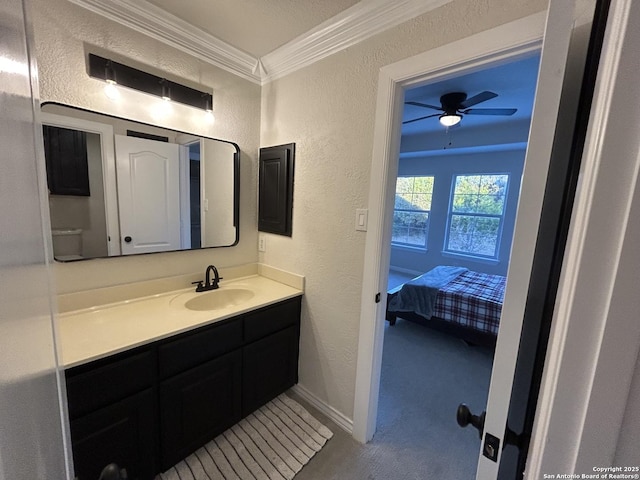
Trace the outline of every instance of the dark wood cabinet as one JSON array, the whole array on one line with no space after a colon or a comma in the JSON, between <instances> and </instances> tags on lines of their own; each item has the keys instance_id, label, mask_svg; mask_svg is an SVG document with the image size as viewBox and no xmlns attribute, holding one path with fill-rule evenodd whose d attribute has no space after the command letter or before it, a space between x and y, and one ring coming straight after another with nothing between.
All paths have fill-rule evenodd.
<instances>
[{"instance_id":1,"label":"dark wood cabinet","mask_svg":"<svg viewBox=\"0 0 640 480\"><path fill-rule=\"evenodd\" d=\"M89 196L90 192L86 132L71 129L44 125L43 129L45 156L48 186L51 194L64 195Z\"/></svg>"},{"instance_id":2,"label":"dark wood cabinet","mask_svg":"<svg viewBox=\"0 0 640 480\"><path fill-rule=\"evenodd\" d=\"M75 474L78 480L97 480L103 468L112 462L127 470L129 480L152 479L157 470L156 459L157 432L154 394L151 388L114 403L70 422L73 455Z\"/></svg>"},{"instance_id":3,"label":"dark wood cabinet","mask_svg":"<svg viewBox=\"0 0 640 480\"><path fill-rule=\"evenodd\" d=\"M160 410L162 471L166 470L231 426L241 420L241 391L242 359L239 349L164 381L160 384Z\"/></svg>"},{"instance_id":4,"label":"dark wood cabinet","mask_svg":"<svg viewBox=\"0 0 640 480\"><path fill-rule=\"evenodd\" d=\"M275 333L244 347L243 352L243 394L242 398L243 416L247 415L297 383L298 369L298 344L299 330L297 326L291 326L279 332Z\"/></svg>"},{"instance_id":5,"label":"dark wood cabinet","mask_svg":"<svg viewBox=\"0 0 640 480\"><path fill-rule=\"evenodd\" d=\"M293 185L294 171L295 143L264 148L260 148L259 165L259 213L258 226L260 231L289 236L292 235Z\"/></svg>"},{"instance_id":6,"label":"dark wood cabinet","mask_svg":"<svg viewBox=\"0 0 640 480\"><path fill-rule=\"evenodd\" d=\"M165 471L250 413L297 383L298 347L301 297L296 297L267 307L81 366L66 370L67 391L74 465L79 480L96 480L106 465L116 463L127 470L130 480L150 480L161 471Z\"/></svg>"}]
</instances>

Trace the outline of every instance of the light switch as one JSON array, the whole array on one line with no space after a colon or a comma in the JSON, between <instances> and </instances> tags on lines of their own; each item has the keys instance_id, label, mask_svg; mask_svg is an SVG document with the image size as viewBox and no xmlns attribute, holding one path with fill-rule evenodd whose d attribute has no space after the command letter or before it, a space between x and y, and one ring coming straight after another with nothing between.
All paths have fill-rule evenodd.
<instances>
[{"instance_id":1,"label":"light switch","mask_svg":"<svg viewBox=\"0 0 640 480\"><path fill-rule=\"evenodd\" d=\"M355 225L356 230L361 231L367 231L368 219L368 209L357 209L356 212L356 227Z\"/></svg>"}]
</instances>

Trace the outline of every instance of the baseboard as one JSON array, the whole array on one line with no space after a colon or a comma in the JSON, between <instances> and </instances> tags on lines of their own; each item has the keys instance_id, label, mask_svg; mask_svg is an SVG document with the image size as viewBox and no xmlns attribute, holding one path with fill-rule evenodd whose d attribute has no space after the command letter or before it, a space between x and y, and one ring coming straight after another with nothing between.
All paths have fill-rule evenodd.
<instances>
[{"instance_id":1,"label":"baseboard","mask_svg":"<svg viewBox=\"0 0 640 480\"><path fill-rule=\"evenodd\" d=\"M299 384L296 384L290 389L295 393L301 397L317 409L350 435L353 433L353 421L318 397L307 389Z\"/></svg>"}]
</instances>

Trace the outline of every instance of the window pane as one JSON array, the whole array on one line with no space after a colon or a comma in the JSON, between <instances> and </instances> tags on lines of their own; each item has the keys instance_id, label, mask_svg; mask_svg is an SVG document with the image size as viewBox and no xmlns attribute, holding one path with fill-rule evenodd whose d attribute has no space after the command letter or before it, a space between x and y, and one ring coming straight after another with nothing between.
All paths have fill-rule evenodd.
<instances>
[{"instance_id":1,"label":"window pane","mask_svg":"<svg viewBox=\"0 0 640 480\"><path fill-rule=\"evenodd\" d=\"M392 242L405 244L422 247L426 247L426 239L429 217L429 213L417 212L403 212L395 211L394 216L392 238Z\"/></svg>"},{"instance_id":2,"label":"window pane","mask_svg":"<svg viewBox=\"0 0 640 480\"><path fill-rule=\"evenodd\" d=\"M414 177L398 177L396 187L396 193L410 193L413 191Z\"/></svg>"},{"instance_id":3,"label":"window pane","mask_svg":"<svg viewBox=\"0 0 640 480\"><path fill-rule=\"evenodd\" d=\"M459 215L455 214L451 216L448 240L446 249L450 251L487 256L495 257L498 240L500 221L500 217L480 217L469 215Z\"/></svg>"},{"instance_id":4,"label":"window pane","mask_svg":"<svg viewBox=\"0 0 640 480\"><path fill-rule=\"evenodd\" d=\"M452 200L452 211L459 213L475 213L495 215L502 215L504 211L504 205L509 176L505 174L499 175L460 175L456 176L453 199Z\"/></svg>"},{"instance_id":5,"label":"window pane","mask_svg":"<svg viewBox=\"0 0 640 480\"><path fill-rule=\"evenodd\" d=\"M434 176L423 176L419 177L397 177L392 242L426 248L427 242L428 223L431 206L434 180Z\"/></svg>"},{"instance_id":6,"label":"window pane","mask_svg":"<svg viewBox=\"0 0 640 480\"><path fill-rule=\"evenodd\" d=\"M431 210L431 201L432 197L431 193L417 193L412 195L411 200L411 204L413 205L413 209L426 210Z\"/></svg>"}]
</instances>

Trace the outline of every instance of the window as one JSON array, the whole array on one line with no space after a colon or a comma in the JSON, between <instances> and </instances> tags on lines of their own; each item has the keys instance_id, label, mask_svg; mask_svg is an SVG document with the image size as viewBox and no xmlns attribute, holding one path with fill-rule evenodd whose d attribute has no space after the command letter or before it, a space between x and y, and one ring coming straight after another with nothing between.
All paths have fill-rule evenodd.
<instances>
[{"instance_id":1,"label":"window","mask_svg":"<svg viewBox=\"0 0 640 480\"><path fill-rule=\"evenodd\" d=\"M455 175L453 185L449 213L447 234L445 242L445 251L489 258L497 258L501 236L509 174L490 174L488 175Z\"/></svg>"},{"instance_id":2,"label":"window","mask_svg":"<svg viewBox=\"0 0 640 480\"><path fill-rule=\"evenodd\" d=\"M432 198L434 180L434 176L421 176L419 177L398 177L396 187L392 240L394 244L427 249L427 237Z\"/></svg>"}]
</instances>

